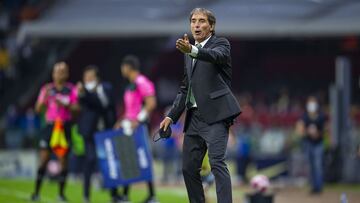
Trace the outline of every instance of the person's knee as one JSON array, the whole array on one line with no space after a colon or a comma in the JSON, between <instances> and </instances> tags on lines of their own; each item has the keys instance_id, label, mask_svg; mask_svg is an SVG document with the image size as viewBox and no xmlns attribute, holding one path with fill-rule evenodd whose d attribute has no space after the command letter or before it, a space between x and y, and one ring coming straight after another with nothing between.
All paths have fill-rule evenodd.
<instances>
[{"instance_id":1,"label":"person's knee","mask_svg":"<svg viewBox=\"0 0 360 203\"><path fill-rule=\"evenodd\" d=\"M189 164L183 164L182 171L183 175L193 175L198 173L199 175L200 173L200 167L196 167L195 164L187 163Z\"/></svg>"},{"instance_id":2,"label":"person's knee","mask_svg":"<svg viewBox=\"0 0 360 203\"><path fill-rule=\"evenodd\" d=\"M219 154L217 155L213 155L209 153L209 160L211 168L219 168L226 167L225 161L225 157L224 156Z\"/></svg>"},{"instance_id":3,"label":"person's knee","mask_svg":"<svg viewBox=\"0 0 360 203\"><path fill-rule=\"evenodd\" d=\"M49 161L43 160L40 162L40 164L38 168L40 170L44 170L45 172L48 162Z\"/></svg>"},{"instance_id":4,"label":"person's knee","mask_svg":"<svg viewBox=\"0 0 360 203\"><path fill-rule=\"evenodd\" d=\"M96 165L96 156L87 156L85 160L85 162L89 165L93 166Z\"/></svg>"},{"instance_id":5,"label":"person's knee","mask_svg":"<svg viewBox=\"0 0 360 203\"><path fill-rule=\"evenodd\" d=\"M59 180L60 182L64 182L67 176L68 172L65 168L64 170L61 171L59 175Z\"/></svg>"},{"instance_id":6,"label":"person's knee","mask_svg":"<svg viewBox=\"0 0 360 203\"><path fill-rule=\"evenodd\" d=\"M89 176L95 171L96 167L96 160L86 160L86 161L83 168L84 174Z\"/></svg>"},{"instance_id":7,"label":"person's knee","mask_svg":"<svg viewBox=\"0 0 360 203\"><path fill-rule=\"evenodd\" d=\"M46 167L39 167L37 173L37 179L42 179L44 176L46 172Z\"/></svg>"},{"instance_id":8,"label":"person's knee","mask_svg":"<svg viewBox=\"0 0 360 203\"><path fill-rule=\"evenodd\" d=\"M50 159L50 155L44 152L43 151L40 155L40 164L39 168L46 168L47 164L48 163Z\"/></svg>"},{"instance_id":9,"label":"person's knee","mask_svg":"<svg viewBox=\"0 0 360 203\"><path fill-rule=\"evenodd\" d=\"M59 159L59 162L61 166L61 170L63 171L67 169L68 163L68 158L69 154L66 154L65 156Z\"/></svg>"}]
</instances>

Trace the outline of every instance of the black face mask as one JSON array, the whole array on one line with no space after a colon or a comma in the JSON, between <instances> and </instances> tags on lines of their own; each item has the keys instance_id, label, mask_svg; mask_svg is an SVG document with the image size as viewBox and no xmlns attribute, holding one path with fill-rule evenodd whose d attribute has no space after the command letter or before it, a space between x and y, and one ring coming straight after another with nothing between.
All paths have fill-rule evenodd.
<instances>
[{"instance_id":1,"label":"black face mask","mask_svg":"<svg viewBox=\"0 0 360 203\"><path fill-rule=\"evenodd\" d=\"M153 141L156 142L160 140L161 139L167 139L171 137L172 131L170 126L169 125L165 132L163 129L164 128L160 128L157 132L153 137ZM154 138L157 136L158 134L158 138Z\"/></svg>"}]
</instances>

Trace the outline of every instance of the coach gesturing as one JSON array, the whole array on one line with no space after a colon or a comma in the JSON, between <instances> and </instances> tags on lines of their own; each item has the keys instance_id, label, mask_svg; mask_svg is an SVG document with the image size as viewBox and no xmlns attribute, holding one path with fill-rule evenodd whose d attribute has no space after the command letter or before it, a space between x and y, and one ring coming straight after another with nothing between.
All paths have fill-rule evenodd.
<instances>
[{"instance_id":1,"label":"coach gesturing","mask_svg":"<svg viewBox=\"0 0 360 203\"><path fill-rule=\"evenodd\" d=\"M200 174L201 164L207 149L208 151L212 171L215 177L216 184L217 200L218 203L232 203L232 194L230 174L225 163L225 154L227 145L229 128L233 122L233 119L239 115L241 111L238 103L231 91L231 84L232 72L230 50L230 45L227 39L215 36L215 28L216 18L209 10L202 8L195 8L190 15L190 22L191 32L195 40L195 45L191 45L186 34L183 39L176 40L176 48L184 54L184 74L180 89L169 113L167 117L161 122L160 127L165 129L172 123L176 123L182 113L186 110L186 117L184 130L185 134L183 149L183 174L190 202L193 203L201 203L205 202L204 194Z\"/></svg>"}]
</instances>

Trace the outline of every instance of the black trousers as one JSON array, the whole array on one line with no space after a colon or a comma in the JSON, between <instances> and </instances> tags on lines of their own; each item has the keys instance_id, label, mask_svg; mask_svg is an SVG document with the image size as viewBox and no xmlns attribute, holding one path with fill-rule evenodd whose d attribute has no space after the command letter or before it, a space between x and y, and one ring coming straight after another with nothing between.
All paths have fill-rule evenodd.
<instances>
[{"instance_id":1,"label":"black trousers","mask_svg":"<svg viewBox=\"0 0 360 203\"><path fill-rule=\"evenodd\" d=\"M96 149L94 141L90 138L86 138L84 139L85 143L85 157L83 170L84 174L84 180L83 185L84 189L83 193L85 198L89 198L90 197L90 193L91 179L92 175L96 169L97 164L96 153Z\"/></svg>"},{"instance_id":2,"label":"black trousers","mask_svg":"<svg viewBox=\"0 0 360 203\"><path fill-rule=\"evenodd\" d=\"M232 192L230 175L226 164L225 163L225 156L228 140L229 124L225 121L209 125L205 123L196 107L195 109L188 110L187 115L187 122L183 147L183 174L186 187L190 203L204 203L205 200L200 173L202 162L207 149L211 166L211 170L215 177L217 197L217 203L232 203Z\"/></svg>"},{"instance_id":3,"label":"black trousers","mask_svg":"<svg viewBox=\"0 0 360 203\"><path fill-rule=\"evenodd\" d=\"M83 167L83 194L84 198L90 199L91 193L91 180L92 176L97 169L97 163L96 148L94 139L89 136L88 137L84 137L85 151ZM116 188L111 188L110 192L112 199L116 199L118 195L117 188L115 187Z\"/></svg>"}]
</instances>

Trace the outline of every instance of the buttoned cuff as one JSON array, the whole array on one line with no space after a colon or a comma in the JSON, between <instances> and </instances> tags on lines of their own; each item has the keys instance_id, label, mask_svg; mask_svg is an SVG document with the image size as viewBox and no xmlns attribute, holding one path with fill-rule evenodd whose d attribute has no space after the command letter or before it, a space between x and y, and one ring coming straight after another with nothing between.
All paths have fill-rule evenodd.
<instances>
[{"instance_id":1,"label":"buttoned cuff","mask_svg":"<svg viewBox=\"0 0 360 203\"><path fill-rule=\"evenodd\" d=\"M173 122L174 124L173 119L168 116L165 118L169 118L171 121L172 124Z\"/></svg>"},{"instance_id":2,"label":"buttoned cuff","mask_svg":"<svg viewBox=\"0 0 360 203\"><path fill-rule=\"evenodd\" d=\"M198 53L198 51L199 51L197 47L193 45L190 46L192 46L191 50L192 51L188 54L193 57L197 57Z\"/></svg>"}]
</instances>

